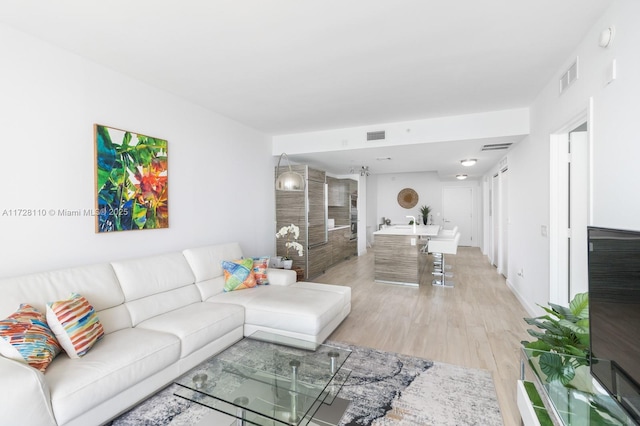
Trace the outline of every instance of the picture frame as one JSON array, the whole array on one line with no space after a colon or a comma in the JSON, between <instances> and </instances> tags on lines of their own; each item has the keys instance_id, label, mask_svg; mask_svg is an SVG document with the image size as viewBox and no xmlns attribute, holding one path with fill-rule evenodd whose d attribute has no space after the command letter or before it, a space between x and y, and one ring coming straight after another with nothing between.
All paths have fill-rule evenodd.
<instances>
[{"instance_id":1,"label":"picture frame","mask_svg":"<svg viewBox=\"0 0 640 426\"><path fill-rule=\"evenodd\" d=\"M132 230L169 228L168 191L168 169L167 140L144 135L99 124L94 124L95 173L95 233L103 233Z\"/></svg>"}]
</instances>

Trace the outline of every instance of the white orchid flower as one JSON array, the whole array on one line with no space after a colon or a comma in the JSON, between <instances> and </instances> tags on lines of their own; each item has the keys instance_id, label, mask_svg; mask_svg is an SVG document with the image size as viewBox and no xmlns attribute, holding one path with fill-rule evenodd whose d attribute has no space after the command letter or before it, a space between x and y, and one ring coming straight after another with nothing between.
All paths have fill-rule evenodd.
<instances>
[{"instance_id":1,"label":"white orchid flower","mask_svg":"<svg viewBox=\"0 0 640 426\"><path fill-rule=\"evenodd\" d=\"M298 226L294 224L290 224L290 225L282 227L276 234L276 238L285 237L287 238L287 242L285 243L286 251L285 258L289 259L289 249L293 249L297 251L299 256L303 256L304 250L303 246L301 244L294 241L290 241L291 239L295 240L299 238L300 230Z\"/></svg>"}]
</instances>

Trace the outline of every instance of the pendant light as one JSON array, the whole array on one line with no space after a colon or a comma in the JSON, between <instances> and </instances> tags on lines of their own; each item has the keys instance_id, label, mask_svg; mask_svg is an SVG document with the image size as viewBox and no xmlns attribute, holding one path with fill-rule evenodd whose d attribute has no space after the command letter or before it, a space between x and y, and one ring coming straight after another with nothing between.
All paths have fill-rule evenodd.
<instances>
[{"instance_id":1,"label":"pendant light","mask_svg":"<svg viewBox=\"0 0 640 426\"><path fill-rule=\"evenodd\" d=\"M275 189L279 191L303 191L305 187L305 180L302 175L292 170L287 154L283 152L280 156L276 170L275 185ZM283 158L283 157L287 160L288 171L280 173L280 164Z\"/></svg>"}]
</instances>

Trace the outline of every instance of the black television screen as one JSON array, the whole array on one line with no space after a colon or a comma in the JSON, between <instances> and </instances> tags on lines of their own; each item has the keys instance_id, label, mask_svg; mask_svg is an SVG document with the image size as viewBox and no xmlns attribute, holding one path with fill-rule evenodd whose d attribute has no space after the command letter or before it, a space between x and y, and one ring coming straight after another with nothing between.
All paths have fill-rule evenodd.
<instances>
[{"instance_id":1,"label":"black television screen","mask_svg":"<svg viewBox=\"0 0 640 426\"><path fill-rule=\"evenodd\" d=\"M591 373L638 423L640 419L640 232L588 227L588 267L591 356Z\"/></svg>"}]
</instances>

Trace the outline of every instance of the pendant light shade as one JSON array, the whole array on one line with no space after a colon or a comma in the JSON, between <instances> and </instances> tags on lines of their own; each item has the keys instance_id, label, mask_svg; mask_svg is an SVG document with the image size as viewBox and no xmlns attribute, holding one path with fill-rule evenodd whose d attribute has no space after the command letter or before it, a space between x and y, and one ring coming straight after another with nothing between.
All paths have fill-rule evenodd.
<instances>
[{"instance_id":1,"label":"pendant light shade","mask_svg":"<svg viewBox=\"0 0 640 426\"><path fill-rule=\"evenodd\" d=\"M276 170L275 189L281 191L303 191L305 187L305 181L304 177L300 174L293 171L290 164L286 153L281 153ZM280 173L280 164L284 156L287 162L288 171Z\"/></svg>"}]
</instances>

